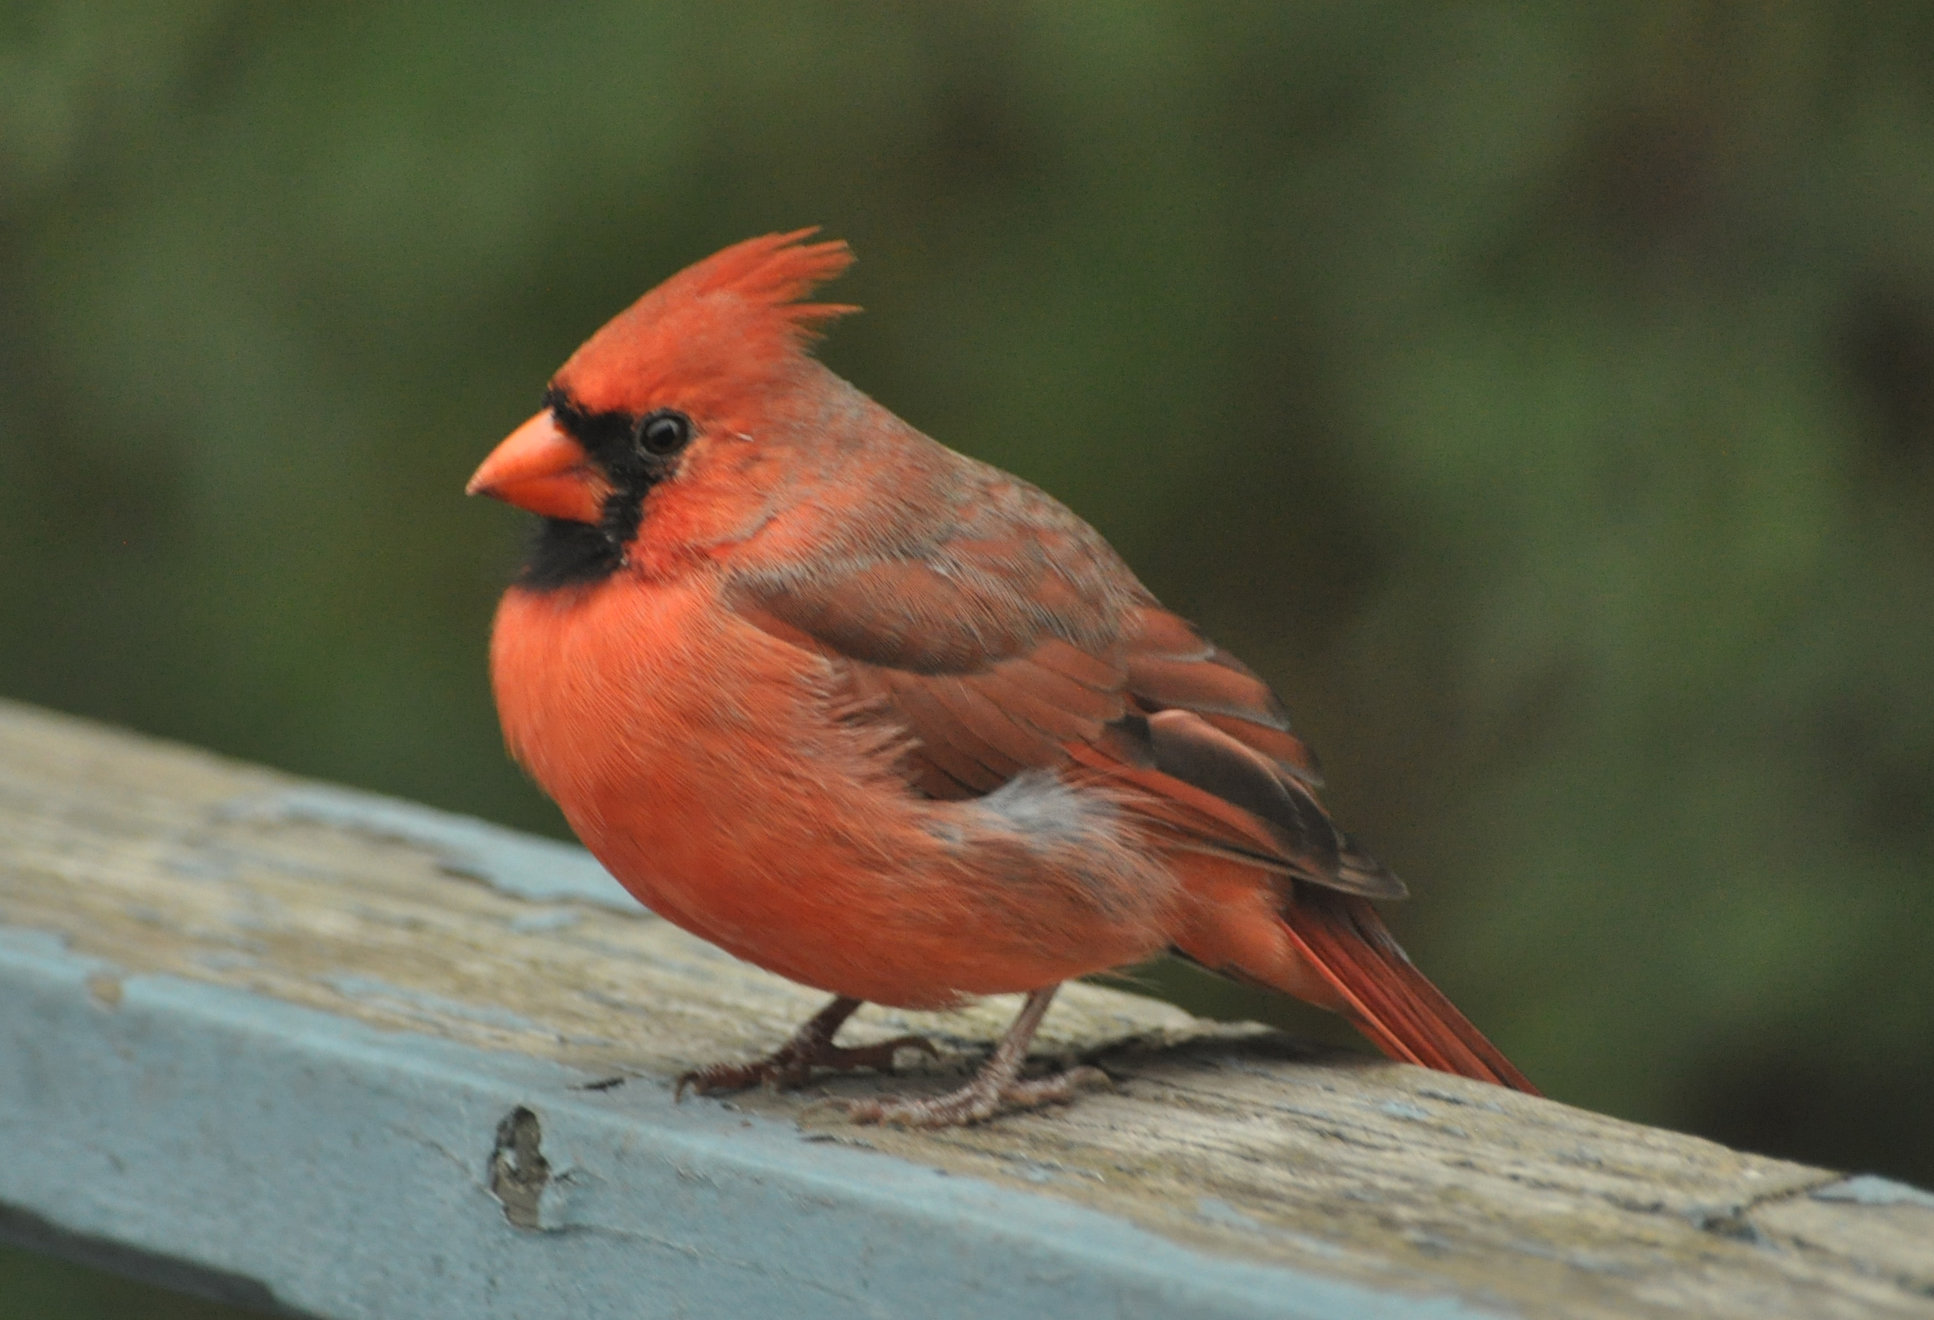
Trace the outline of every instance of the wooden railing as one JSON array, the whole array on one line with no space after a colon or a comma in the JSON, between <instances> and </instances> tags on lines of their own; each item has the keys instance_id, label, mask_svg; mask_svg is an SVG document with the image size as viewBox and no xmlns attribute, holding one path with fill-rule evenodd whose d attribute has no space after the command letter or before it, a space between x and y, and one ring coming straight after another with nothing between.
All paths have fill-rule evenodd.
<instances>
[{"instance_id":1,"label":"wooden railing","mask_svg":"<svg viewBox=\"0 0 1934 1320\"><path fill-rule=\"evenodd\" d=\"M328 787L24 707L0 705L0 1236L175 1286L320 1317L881 1316L1855 1316L1934 1315L1934 1197L1907 1187L1787 1163L1406 1067L1310 1050L1258 1027L1208 1025L1152 1000L1072 986L1051 1012L1035 1052L1097 1063L1115 1083L1068 1106L941 1134L854 1127L813 1097L936 1084L969 1068L1012 1011L1005 1001L942 1016L864 1010L852 1035L929 1031L944 1057L899 1079L842 1078L810 1093L673 1101L669 1079L691 1065L770 1049L820 998L734 961L643 912L580 851L391 800Z\"/></svg>"}]
</instances>

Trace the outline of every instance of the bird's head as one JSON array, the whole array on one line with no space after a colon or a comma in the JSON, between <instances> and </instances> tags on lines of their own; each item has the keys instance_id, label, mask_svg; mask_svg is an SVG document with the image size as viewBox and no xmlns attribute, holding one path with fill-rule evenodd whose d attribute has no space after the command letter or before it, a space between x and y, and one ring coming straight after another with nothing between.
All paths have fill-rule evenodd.
<instances>
[{"instance_id":1,"label":"bird's head","mask_svg":"<svg viewBox=\"0 0 1934 1320\"><path fill-rule=\"evenodd\" d=\"M788 472L799 463L795 440L824 430L822 413L842 406L843 391L826 388L837 381L805 351L819 326L854 307L799 301L817 285L841 273L853 260L844 242L806 242L812 229L747 239L679 272L615 317L580 347L551 379L543 408L499 444L469 480L467 493L491 495L543 516L546 522L523 579L532 586L559 585L604 577L634 557L645 522L660 553L694 553L751 536L773 514Z\"/></svg>"}]
</instances>

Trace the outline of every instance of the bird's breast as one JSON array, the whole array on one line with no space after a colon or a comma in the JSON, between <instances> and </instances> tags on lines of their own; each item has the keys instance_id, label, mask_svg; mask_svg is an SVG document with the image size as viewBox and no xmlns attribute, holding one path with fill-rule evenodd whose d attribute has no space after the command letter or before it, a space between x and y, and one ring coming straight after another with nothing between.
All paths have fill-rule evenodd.
<instances>
[{"instance_id":1,"label":"bird's breast","mask_svg":"<svg viewBox=\"0 0 1934 1320\"><path fill-rule=\"evenodd\" d=\"M629 886L656 889L655 875L682 872L753 843L761 819L759 787L794 777L802 754L800 702L807 693L812 657L797 651L787 654L722 608L706 583L663 583L622 575L605 583L545 592L514 589L502 600L493 636L491 678L510 751L560 806L584 842L611 865L611 854L650 859L618 874Z\"/></svg>"},{"instance_id":2,"label":"bird's breast","mask_svg":"<svg viewBox=\"0 0 1934 1320\"><path fill-rule=\"evenodd\" d=\"M861 906L858 887L877 884L895 839L912 827L916 802L893 767L887 739L863 736L836 716L830 664L822 657L754 627L721 603L717 586L703 579L668 582L624 575L593 587L546 592L512 589L500 607L492 643L492 681L508 746L559 807L579 837L625 887L650 908L739 955L807 981L813 978L778 965L774 942L826 940L828 924Z\"/></svg>"}]
</instances>

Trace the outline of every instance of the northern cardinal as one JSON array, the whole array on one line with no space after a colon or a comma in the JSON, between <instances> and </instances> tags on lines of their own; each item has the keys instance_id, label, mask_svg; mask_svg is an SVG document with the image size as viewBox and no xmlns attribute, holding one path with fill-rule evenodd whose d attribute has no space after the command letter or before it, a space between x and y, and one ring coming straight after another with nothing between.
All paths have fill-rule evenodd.
<instances>
[{"instance_id":1,"label":"northern cardinal","mask_svg":"<svg viewBox=\"0 0 1934 1320\"><path fill-rule=\"evenodd\" d=\"M704 1067L680 1080L703 1091L804 1081L815 1067L884 1066L916 1037L842 1050L832 1037L861 1002L929 1009L1004 991L1028 995L1020 1015L972 1081L945 1096L852 1101L854 1119L941 1127L1066 1098L1094 1069L1023 1081L1026 1048L1060 982L1175 951L1210 969L1339 1011L1393 1058L1532 1092L1529 1083L1405 957L1368 901L1403 897L1403 884L1335 827L1317 797L1317 766L1267 686L1247 667L1162 607L1097 532L1038 488L932 441L809 356L816 330L853 307L800 301L851 263L848 247L798 231L741 241L671 277L600 329L554 375L540 410L492 451L467 486L543 516L533 551L496 613L490 671L507 744L594 855L647 907L736 956L837 997L765 1061Z\"/></svg>"}]
</instances>

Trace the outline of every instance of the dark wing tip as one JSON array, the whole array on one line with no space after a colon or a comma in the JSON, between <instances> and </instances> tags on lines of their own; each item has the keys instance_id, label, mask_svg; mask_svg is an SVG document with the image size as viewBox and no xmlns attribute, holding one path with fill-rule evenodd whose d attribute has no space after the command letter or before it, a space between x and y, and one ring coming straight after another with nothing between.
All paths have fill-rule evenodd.
<instances>
[{"instance_id":1,"label":"dark wing tip","mask_svg":"<svg viewBox=\"0 0 1934 1320\"><path fill-rule=\"evenodd\" d=\"M1363 850L1348 836L1339 833L1339 854L1336 880L1330 887L1378 900L1401 900L1410 896L1405 883L1387 867Z\"/></svg>"},{"instance_id":2,"label":"dark wing tip","mask_svg":"<svg viewBox=\"0 0 1934 1320\"><path fill-rule=\"evenodd\" d=\"M1155 769L1251 815L1267 827L1291 873L1314 884L1368 898L1395 899L1408 895L1402 881L1338 830L1312 791L1288 767L1213 724L1205 715L1171 708L1140 718Z\"/></svg>"}]
</instances>

